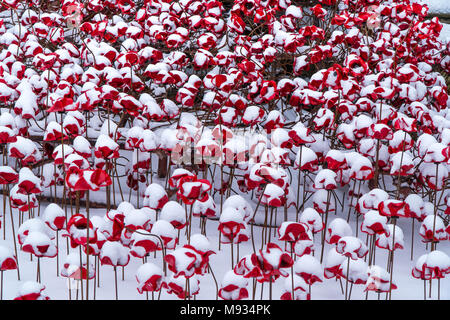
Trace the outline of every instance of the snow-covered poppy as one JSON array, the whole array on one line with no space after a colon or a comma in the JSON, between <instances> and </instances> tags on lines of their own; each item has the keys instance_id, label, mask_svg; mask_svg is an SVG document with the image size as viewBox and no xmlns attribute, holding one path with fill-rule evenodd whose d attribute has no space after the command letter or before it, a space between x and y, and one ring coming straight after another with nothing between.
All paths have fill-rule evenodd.
<instances>
[{"instance_id":1,"label":"snow-covered poppy","mask_svg":"<svg viewBox=\"0 0 450 320\"><path fill-rule=\"evenodd\" d=\"M22 251L30 253L38 257L47 257L52 258L56 256L58 251L56 247L51 240L46 234L39 231L31 231L26 237L22 245Z\"/></svg>"},{"instance_id":2,"label":"snow-covered poppy","mask_svg":"<svg viewBox=\"0 0 450 320\"><path fill-rule=\"evenodd\" d=\"M189 278L195 275L196 271L196 266L197 260L201 257L193 249L189 247L184 246L176 249L168 254L164 258L167 263L168 267L174 274L175 279L181 276Z\"/></svg>"},{"instance_id":3,"label":"snow-covered poppy","mask_svg":"<svg viewBox=\"0 0 450 320\"><path fill-rule=\"evenodd\" d=\"M285 192L282 188L277 185L273 183L268 183L270 184L267 184L262 195L262 198L261 203L271 207L279 207L283 206L286 201L286 196Z\"/></svg>"},{"instance_id":4,"label":"snow-covered poppy","mask_svg":"<svg viewBox=\"0 0 450 320\"><path fill-rule=\"evenodd\" d=\"M230 270L226 272L222 281L221 287L219 290L219 297L225 300L240 300L248 298L248 289L247 291L248 280L242 276L235 273L234 270Z\"/></svg>"},{"instance_id":5,"label":"snow-covered poppy","mask_svg":"<svg viewBox=\"0 0 450 320\"><path fill-rule=\"evenodd\" d=\"M107 159L111 159L118 158L119 156L119 146L113 139L108 136L104 134L101 134L97 139L95 146L95 150L94 153L97 158Z\"/></svg>"},{"instance_id":6,"label":"snow-covered poppy","mask_svg":"<svg viewBox=\"0 0 450 320\"><path fill-rule=\"evenodd\" d=\"M96 169L92 170L88 169L80 169L75 166L70 167L66 173L66 177L65 181L71 190L78 191L84 191L88 190L97 191L101 188L112 184L111 177L104 170L100 169Z\"/></svg>"},{"instance_id":7,"label":"snow-covered poppy","mask_svg":"<svg viewBox=\"0 0 450 320\"><path fill-rule=\"evenodd\" d=\"M303 255L297 259L294 264L294 273L303 278L308 285L312 285L316 282L323 282L323 275L324 271L319 261L314 256L310 255Z\"/></svg>"},{"instance_id":8,"label":"snow-covered poppy","mask_svg":"<svg viewBox=\"0 0 450 320\"><path fill-rule=\"evenodd\" d=\"M208 196L210 195L208 194L202 199L196 200L193 204L192 210L193 212L193 216L208 217L215 217L217 212L216 205L212 196Z\"/></svg>"},{"instance_id":9,"label":"snow-covered poppy","mask_svg":"<svg viewBox=\"0 0 450 320\"><path fill-rule=\"evenodd\" d=\"M335 203L330 200L330 191L324 189L320 189L316 191L315 191L312 198L313 204L314 209L321 214L327 214L325 213L335 212L336 208Z\"/></svg>"},{"instance_id":10,"label":"snow-covered poppy","mask_svg":"<svg viewBox=\"0 0 450 320\"><path fill-rule=\"evenodd\" d=\"M96 239L96 234L95 230L91 221L88 222L87 218L82 214L78 213L73 215L67 222L66 229L67 233L62 235L70 238L71 247L74 248L80 245L86 246L88 238L87 232L89 228L89 243L95 243L97 238Z\"/></svg>"},{"instance_id":11,"label":"snow-covered poppy","mask_svg":"<svg viewBox=\"0 0 450 320\"><path fill-rule=\"evenodd\" d=\"M115 267L120 266L126 266L130 260L129 253L129 249L124 246L119 242L115 241L114 242L106 241L102 247L100 254L100 261L102 265L110 265Z\"/></svg>"},{"instance_id":12,"label":"snow-covered poppy","mask_svg":"<svg viewBox=\"0 0 450 320\"><path fill-rule=\"evenodd\" d=\"M341 238L351 236L352 234L352 230L348 223L343 219L339 218L335 218L333 221L332 220L327 228L327 229L325 237L325 240L330 244L338 243Z\"/></svg>"},{"instance_id":13,"label":"snow-covered poppy","mask_svg":"<svg viewBox=\"0 0 450 320\"><path fill-rule=\"evenodd\" d=\"M448 239L448 235L446 227L443 220L440 216L428 215L422 222L420 228L419 233L422 237L424 242L432 242L432 241L436 242Z\"/></svg>"},{"instance_id":14,"label":"snow-covered poppy","mask_svg":"<svg viewBox=\"0 0 450 320\"><path fill-rule=\"evenodd\" d=\"M341 277L343 268L342 265L346 259L345 256L337 252L336 247L332 247L328 253L324 262L324 274L325 278L330 279L336 277Z\"/></svg>"},{"instance_id":15,"label":"snow-covered poppy","mask_svg":"<svg viewBox=\"0 0 450 320\"><path fill-rule=\"evenodd\" d=\"M406 203L404 201L392 199L386 199L388 200L381 201L378 206L378 208L380 215L390 217L407 217L406 207Z\"/></svg>"},{"instance_id":16,"label":"snow-covered poppy","mask_svg":"<svg viewBox=\"0 0 450 320\"><path fill-rule=\"evenodd\" d=\"M17 208L22 212L30 210L30 208L35 208L38 206L38 202L37 198L35 194L28 194L28 195L21 193L19 193L19 189L18 185L15 185L10 191L11 207L13 208Z\"/></svg>"},{"instance_id":17,"label":"snow-covered poppy","mask_svg":"<svg viewBox=\"0 0 450 320\"><path fill-rule=\"evenodd\" d=\"M168 197L167 193L162 186L156 183L154 183L149 185L146 189L144 193L144 206L147 206L152 209L157 210L162 209L164 205L168 202Z\"/></svg>"},{"instance_id":18,"label":"snow-covered poppy","mask_svg":"<svg viewBox=\"0 0 450 320\"><path fill-rule=\"evenodd\" d=\"M164 276L162 271L159 267L152 263L145 263L138 268L136 272L136 279L138 283L137 289L140 294L144 292L157 292L161 290L164 284Z\"/></svg>"},{"instance_id":19,"label":"snow-covered poppy","mask_svg":"<svg viewBox=\"0 0 450 320\"><path fill-rule=\"evenodd\" d=\"M169 180L169 184L172 188L173 187L179 188L180 186L181 179L188 176L193 180L195 179L195 174L185 169L180 168L176 168L173 173Z\"/></svg>"},{"instance_id":20,"label":"snow-covered poppy","mask_svg":"<svg viewBox=\"0 0 450 320\"><path fill-rule=\"evenodd\" d=\"M12 270L17 269L17 259L13 253L9 248L4 246L0 246L0 271Z\"/></svg>"},{"instance_id":21,"label":"snow-covered poppy","mask_svg":"<svg viewBox=\"0 0 450 320\"><path fill-rule=\"evenodd\" d=\"M50 203L45 209L43 218L46 224L53 230L59 230L63 229L66 221L66 218L64 210L55 203Z\"/></svg>"},{"instance_id":22,"label":"snow-covered poppy","mask_svg":"<svg viewBox=\"0 0 450 320\"><path fill-rule=\"evenodd\" d=\"M191 177L187 177L180 180L179 184L179 188L177 192L177 197L181 199L185 204L193 204L195 200L204 199L207 193L212 187L211 183L205 179L197 179L196 176L193 180Z\"/></svg>"},{"instance_id":23,"label":"snow-covered poppy","mask_svg":"<svg viewBox=\"0 0 450 320\"><path fill-rule=\"evenodd\" d=\"M70 252L66 257L63 263L63 266L61 270L61 276L77 280L86 279L93 279L95 275L95 270L94 266L90 261L88 269L87 264L87 256L83 253L81 259L79 253L75 252ZM87 273L89 268L89 274ZM79 265L81 261L81 266Z\"/></svg>"},{"instance_id":24,"label":"snow-covered poppy","mask_svg":"<svg viewBox=\"0 0 450 320\"><path fill-rule=\"evenodd\" d=\"M267 132L267 133L271 133L274 129L283 127L285 122L284 118L279 110L273 110L268 113L268 114L265 120L264 127Z\"/></svg>"},{"instance_id":25,"label":"snow-covered poppy","mask_svg":"<svg viewBox=\"0 0 450 320\"><path fill-rule=\"evenodd\" d=\"M321 169L317 174L314 180L314 185L312 186L316 189L318 189L333 190L337 188L337 181L336 183L337 174L331 170L329 169Z\"/></svg>"},{"instance_id":26,"label":"snow-covered poppy","mask_svg":"<svg viewBox=\"0 0 450 320\"><path fill-rule=\"evenodd\" d=\"M311 240L308 234L309 229L308 225L302 222L294 222L284 221L278 229L278 237L280 241L286 241L294 243L300 240Z\"/></svg>"},{"instance_id":27,"label":"snow-covered poppy","mask_svg":"<svg viewBox=\"0 0 450 320\"><path fill-rule=\"evenodd\" d=\"M163 248L162 246L167 249L174 249L178 242L178 238L176 230L170 222L160 219L154 223L151 232L156 235L162 240L162 245L158 240L157 245L157 250L162 250Z\"/></svg>"},{"instance_id":28,"label":"snow-covered poppy","mask_svg":"<svg viewBox=\"0 0 450 320\"><path fill-rule=\"evenodd\" d=\"M38 194L42 192L43 191L41 181L38 177L36 177L32 171L28 168L24 167L19 172L19 176L18 185L19 189L18 191L19 193L28 194Z\"/></svg>"},{"instance_id":29,"label":"snow-covered poppy","mask_svg":"<svg viewBox=\"0 0 450 320\"><path fill-rule=\"evenodd\" d=\"M129 239L134 231L138 229L142 229L146 230L150 229L154 218L156 216L156 212L152 209L148 208L143 208L139 209L134 209L129 211L124 215L123 224L123 228L121 240Z\"/></svg>"},{"instance_id":30,"label":"snow-covered poppy","mask_svg":"<svg viewBox=\"0 0 450 320\"><path fill-rule=\"evenodd\" d=\"M289 275L284 281L284 286L282 296L281 294L280 300L310 300L310 294L308 289L308 285L302 277L295 274L293 275ZM292 286L294 291L294 296L292 299ZM295 278L292 280L292 276Z\"/></svg>"},{"instance_id":31,"label":"snow-covered poppy","mask_svg":"<svg viewBox=\"0 0 450 320\"><path fill-rule=\"evenodd\" d=\"M342 254L347 257L349 257L353 260L357 260L358 258L362 258L368 253L368 249L366 245L358 238L350 236L341 237L337 243L336 250L337 252Z\"/></svg>"},{"instance_id":32,"label":"snow-covered poppy","mask_svg":"<svg viewBox=\"0 0 450 320\"><path fill-rule=\"evenodd\" d=\"M447 254L439 250L435 250L431 252L423 255L418 258L415 265L412 270L412 277L424 280L439 279L443 278L450 273L450 259Z\"/></svg>"},{"instance_id":33,"label":"snow-covered poppy","mask_svg":"<svg viewBox=\"0 0 450 320\"><path fill-rule=\"evenodd\" d=\"M325 226L321 216L320 215L315 209L311 208L306 208L301 214L299 220L299 222L304 223L308 225L311 232L316 233L323 230Z\"/></svg>"},{"instance_id":34,"label":"snow-covered poppy","mask_svg":"<svg viewBox=\"0 0 450 320\"><path fill-rule=\"evenodd\" d=\"M380 248L386 249L390 251L393 251L399 249L403 249L404 247L404 237L402 229L399 226L395 225L395 233L394 230L394 225L392 224L388 224L389 233L378 234L377 237L376 242L376 246ZM394 237L395 234L395 239Z\"/></svg>"},{"instance_id":35,"label":"snow-covered poppy","mask_svg":"<svg viewBox=\"0 0 450 320\"><path fill-rule=\"evenodd\" d=\"M314 138L311 134L311 129L305 127L301 122L297 122L288 133L289 137L293 140L293 142L296 146L300 146L302 144L311 143L316 142Z\"/></svg>"},{"instance_id":36,"label":"snow-covered poppy","mask_svg":"<svg viewBox=\"0 0 450 320\"><path fill-rule=\"evenodd\" d=\"M373 265L369 267L368 272L369 275L366 283L364 291L374 291L378 293L383 292L390 292L391 290L398 289L395 283L389 284L391 283L390 278L390 274L384 269L377 265Z\"/></svg>"},{"instance_id":37,"label":"snow-covered poppy","mask_svg":"<svg viewBox=\"0 0 450 320\"><path fill-rule=\"evenodd\" d=\"M32 218L23 222L20 226L18 230L17 236L18 238L19 244L23 245L29 233L33 232L37 232L45 234L45 235L51 239L55 238L54 234L52 231L41 219L37 218Z\"/></svg>"},{"instance_id":38,"label":"snow-covered poppy","mask_svg":"<svg viewBox=\"0 0 450 320\"><path fill-rule=\"evenodd\" d=\"M22 284L18 291L14 300L49 300L50 298L44 294L43 290L44 291L46 287L42 284L32 281L26 281L26 282Z\"/></svg>"},{"instance_id":39,"label":"snow-covered poppy","mask_svg":"<svg viewBox=\"0 0 450 320\"><path fill-rule=\"evenodd\" d=\"M313 172L317 171L318 167L318 158L316 154L312 149L302 146L301 145L299 149L297 152L297 156L295 162L295 166L301 170L305 170Z\"/></svg>"},{"instance_id":40,"label":"snow-covered poppy","mask_svg":"<svg viewBox=\"0 0 450 320\"><path fill-rule=\"evenodd\" d=\"M174 294L180 299L186 299L187 297L192 298L199 293L200 287L200 281L196 275L193 276L188 280L189 284L189 289L188 291L186 278L182 277L174 277L173 275L166 280L167 292L170 294Z\"/></svg>"},{"instance_id":41,"label":"snow-covered poppy","mask_svg":"<svg viewBox=\"0 0 450 320\"><path fill-rule=\"evenodd\" d=\"M160 219L165 220L171 223L175 229L183 229L186 225L187 224L185 211L182 206L178 203L174 201L170 201L165 204L161 210L160 215Z\"/></svg>"},{"instance_id":42,"label":"snow-covered poppy","mask_svg":"<svg viewBox=\"0 0 450 320\"><path fill-rule=\"evenodd\" d=\"M347 164L346 159L344 155L341 151L337 150L329 150L324 159L327 164L327 168L333 170L338 170L345 169L347 168Z\"/></svg>"},{"instance_id":43,"label":"snow-covered poppy","mask_svg":"<svg viewBox=\"0 0 450 320\"><path fill-rule=\"evenodd\" d=\"M220 216L218 229L225 238L228 239L227 241L232 243L234 238L239 234L240 230L244 228L244 218L243 214L239 211L237 211L231 207L225 207L222 212Z\"/></svg>"},{"instance_id":44,"label":"snow-covered poppy","mask_svg":"<svg viewBox=\"0 0 450 320\"><path fill-rule=\"evenodd\" d=\"M288 275L283 269L291 267L294 263L292 259L289 254L285 253L279 246L273 243L268 243L265 247L252 257L252 259L259 267L262 273L262 279L257 281L261 282L266 281L275 280L282 275L284 277Z\"/></svg>"},{"instance_id":45,"label":"snow-covered poppy","mask_svg":"<svg viewBox=\"0 0 450 320\"><path fill-rule=\"evenodd\" d=\"M0 184L4 185L6 184L10 184L18 182L19 176L17 172L12 168L9 166L0 166Z\"/></svg>"},{"instance_id":46,"label":"snow-covered poppy","mask_svg":"<svg viewBox=\"0 0 450 320\"><path fill-rule=\"evenodd\" d=\"M359 284L363 285L367 283L368 277L369 276L367 271L368 267L367 263L361 258L352 259L348 258L348 263L343 262L342 267L342 277L350 282L350 283L358 285Z\"/></svg>"},{"instance_id":47,"label":"snow-covered poppy","mask_svg":"<svg viewBox=\"0 0 450 320\"><path fill-rule=\"evenodd\" d=\"M383 216L382 216L377 212L379 211L371 210L364 214L364 218L362 222L360 227L361 231L370 235L387 233L390 231L389 230L387 226L387 217Z\"/></svg>"}]
</instances>

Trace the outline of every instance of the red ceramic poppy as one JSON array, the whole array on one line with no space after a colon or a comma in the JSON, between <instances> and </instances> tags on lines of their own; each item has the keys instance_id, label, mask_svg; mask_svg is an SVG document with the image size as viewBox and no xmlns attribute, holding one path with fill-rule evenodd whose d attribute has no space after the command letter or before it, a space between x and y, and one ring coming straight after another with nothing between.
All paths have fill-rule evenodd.
<instances>
[{"instance_id":1,"label":"red ceramic poppy","mask_svg":"<svg viewBox=\"0 0 450 320\"><path fill-rule=\"evenodd\" d=\"M309 229L308 225L307 225L303 223L292 222L286 221L281 224L277 231L278 232L279 240L281 241L296 242L299 240L311 240L308 234Z\"/></svg>"},{"instance_id":2,"label":"red ceramic poppy","mask_svg":"<svg viewBox=\"0 0 450 320\"><path fill-rule=\"evenodd\" d=\"M164 276L162 271L159 267L152 263L146 263L139 267L136 273L136 279L138 283L137 291L141 294L144 292L157 292L161 290L164 285Z\"/></svg>"},{"instance_id":3,"label":"red ceramic poppy","mask_svg":"<svg viewBox=\"0 0 450 320\"><path fill-rule=\"evenodd\" d=\"M19 175L17 173L14 169L8 166L0 166L0 184L4 185L18 182Z\"/></svg>"},{"instance_id":4,"label":"red ceramic poppy","mask_svg":"<svg viewBox=\"0 0 450 320\"><path fill-rule=\"evenodd\" d=\"M51 299L42 292L45 290L45 286L39 283L31 281L26 281L21 287L17 295L14 299L15 300L48 300Z\"/></svg>"},{"instance_id":5,"label":"red ceramic poppy","mask_svg":"<svg viewBox=\"0 0 450 320\"><path fill-rule=\"evenodd\" d=\"M73 248L75 248L80 245L86 246L87 242L87 231L89 227L89 243L95 243L97 239L97 234L91 221L90 220L88 224L87 218L83 215L78 213L72 216L67 223L66 230L67 234L62 235L70 238L71 246Z\"/></svg>"}]
</instances>

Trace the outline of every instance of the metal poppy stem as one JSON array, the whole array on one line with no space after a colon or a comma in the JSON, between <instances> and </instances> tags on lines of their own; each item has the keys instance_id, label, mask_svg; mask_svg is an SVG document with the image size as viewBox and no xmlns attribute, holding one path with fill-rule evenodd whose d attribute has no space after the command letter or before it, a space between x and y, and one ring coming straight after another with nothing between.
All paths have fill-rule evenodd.
<instances>
[{"instance_id":1,"label":"metal poppy stem","mask_svg":"<svg viewBox=\"0 0 450 320\"><path fill-rule=\"evenodd\" d=\"M256 253L255 243L254 240L254 235L253 228L255 223L254 219L258 210L259 207L264 193L266 188L267 184L265 184L262 192L259 198L257 205L255 209L251 220L249 221L253 221L251 224L251 234L252 240L253 252ZM219 243L220 245L220 242Z\"/></svg>"},{"instance_id":2,"label":"metal poppy stem","mask_svg":"<svg viewBox=\"0 0 450 320\"><path fill-rule=\"evenodd\" d=\"M17 246L15 232L14 220L13 215L11 203L11 197L9 197L10 216L11 220L12 236L13 234L14 247L17 264L17 273L18 279L20 282L20 278L19 261L19 257L17 251ZM9 184L8 186L8 192L9 190Z\"/></svg>"},{"instance_id":3,"label":"metal poppy stem","mask_svg":"<svg viewBox=\"0 0 450 320\"><path fill-rule=\"evenodd\" d=\"M411 239L411 261L413 260L413 256L414 244L414 224L415 220L413 216L412 218L412 222L411 231L412 234Z\"/></svg>"},{"instance_id":4,"label":"metal poppy stem","mask_svg":"<svg viewBox=\"0 0 450 320\"><path fill-rule=\"evenodd\" d=\"M372 264L375 264L376 262L376 234L373 234L372 237L372 243L373 241L372 248L373 251L372 256Z\"/></svg>"},{"instance_id":5,"label":"metal poppy stem","mask_svg":"<svg viewBox=\"0 0 450 320\"><path fill-rule=\"evenodd\" d=\"M273 213L274 207L271 207L270 218L269 226L268 230L269 236L268 242L271 242L272 227Z\"/></svg>"},{"instance_id":6,"label":"metal poppy stem","mask_svg":"<svg viewBox=\"0 0 450 320\"><path fill-rule=\"evenodd\" d=\"M219 289L217 281L214 273L208 261L208 267L209 271L211 274L213 278L216 288L216 300L218 300L218 295Z\"/></svg>"},{"instance_id":7,"label":"metal poppy stem","mask_svg":"<svg viewBox=\"0 0 450 320\"><path fill-rule=\"evenodd\" d=\"M292 264L291 267L291 300L295 300L294 295L295 290L294 289L294 272L293 265L295 264ZM292 241L290 241L291 253L291 258L293 261L294 257L294 248L293 250L294 242Z\"/></svg>"},{"instance_id":8,"label":"metal poppy stem","mask_svg":"<svg viewBox=\"0 0 450 320\"><path fill-rule=\"evenodd\" d=\"M430 278L429 293L429 298L431 298L432 288L432 278Z\"/></svg>"},{"instance_id":9,"label":"metal poppy stem","mask_svg":"<svg viewBox=\"0 0 450 320\"><path fill-rule=\"evenodd\" d=\"M349 283L348 279L349 273L350 257L347 257L347 266L346 281L345 298L345 300L348 300L347 296L348 290L348 281Z\"/></svg>"},{"instance_id":10,"label":"metal poppy stem","mask_svg":"<svg viewBox=\"0 0 450 320\"><path fill-rule=\"evenodd\" d=\"M322 236L322 241L321 256L320 261L322 264L323 258L324 250L326 234L327 230L327 224L329 207L330 197L330 190L327 190L327 202L325 214L325 222L323 231ZM356 185L356 182L355 183Z\"/></svg>"},{"instance_id":11,"label":"metal poppy stem","mask_svg":"<svg viewBox=\"0 0 450 320\"><path fill-rule=\"evenodd\" d=\"M338 277L340 285L341 293L344 294L344 291L341 277L339 275L339 279Z\"/></svg>"},{"instance_id":12,"label":"metal poppy stem","mask_svg":"<svg viewBox=\"0 0 450 320\"><path fill-rule=\"evenodd\" d=\"M89 265L90 245L89 247L90 241L89 242L90 232L90 221L89 202L89 190L86 190L86 208L87 228L87 238L86 249L87 261L86 268L87 272L86 287L86 300L89 300L89 271L90 267Z\"/></svg>"},{"instance_id":13,"label":"metal poppy stem","mask_svg":"<svg viewBox=\"0 0 450 320\"><path fill-rule=\"evenodd\" d=\"M440 278L438 278L438 300L440 300Z\"/></svg>"},{"instance_id":14,"label":"metal poppy stem","mask_svg":"<svg viewBox=\"0 0 450 320\"><path fill-rule=\"evenodd\" d=\"M83 292L83 283L82 268L83 264L82 263L82 256L81 243L79 246L79 252L80 268L80 279L81 295L81 300L84 300L83 295L84 295Z\"/></svg>"},{"instance_id":15,"label":"metal poppy stem","mask_svg":"<svg viewBox=\"0 0 450 320\"><path fill-rule=\"evenodd\" d=\"M347 218L347 223L349 222L351 210L351 206L353 202L353 198L355 193L356 185L356 179L355 179L353 187L352 194L350 198L349 207Z\"/></svg>"},{"instance_id":16,"label":"metal poppy stem","mask_svg":"<svg viewBox=\"0 0 450 320\"><path fill-rule=\"evenodd\" d=\"M231 168L230 173L229 181L228 185L227 198L230 197L231 191L234 175L235 168Z\"/></svg>"},{"instance_id":17,"label":"metal poppy stem","mask_svg":"<svg viewBox=\"0 0 450 320\"><path fill-rule=\"evenodd\" d=\"M302 206L301 204L300 209L303 209L304 207L306 202L309 198L307 200L306 195L306 182L307 172L304 172L303 177L303 184L302 201ZM311 197L313 193L312 192L310 197ZM298 220L297 221L298 223Z\"/></svg>"},{"instance_id":18,"label":"metal poppy stem","mask_svg":"<svg viewBox=\"0 0 450 320\"><path fill-rule=\"evenodd\" d=\"M5 215L6 209L6 185L3 185L3 239L6 240L6 213Z\"/></svg>"},{"instance_id":19,"label":"metal poppy stem","mask_svg":"<svg viewBox=\"0 0 450 320\"><path fill-rule=\"evenodd\" d=\"M221 174L221 179L220 192L220 212L222 215L223 205L223 197L224 191L222 190L223 186L223 164L222 162L220 166ZM220 246L220 242L219 241L219 246ZM220 247L219 248L220 251Z\"/></svg>"},{"instance_id":20,"label":"metal poppy stem","mask_svg":"<svg viewBox=\"0 0 450 320\"><path fill-rule=\"evenodd\" d=\"M56 261L56 274L58 278L59 276L59 250L57 250ZM59 230L57 228L56 233L56 247L59 248L59 244L58 233Z\"/></svg>"},{"instance_id":21,"label":"metal poppy stem","mask_svg":"<svg viewBox=\"0 0 450 320\"><path fill-rule=\"evenodd\" d=\"M427 280L423 279L423 286L424 292L423 290L424 296L424 300L426 300L426 281Z\"/></svg>"},{"instance_id":22,"label":"metal poppy stem","mask_svg":"<svg viewBox=\"0 0 450 320\"><path fill-rule=\"evenodd\" d=\"M349 295L348 299L351 300L351 296L353 285L353 283L351 283L350 288Z\"/></svg>"},{"instance_id":23,"label":"metal poppy stem","mask_svg":"<svg viewBox=\"0 0 450 320\"><path fill-rule=\"evenodd\" d=\"M434 210L433 229L431 247L431 251L435 250L435 229L437 213L437 202L438 184L438 177L439 167L439 163L436 163L436 177L435 184L436 188L434 198ZM430 291L431 289L431 282L430 284Z\"/></svg>"},{"instance_id":24,"label":"metal poppy stem","mask_svg":"<svg viewBox=\"0 0 450 320\"><path fill-rule=\"evenodd\" d=\"M122 190L120 182L118 173L117 168L117 159L114 159L114 170L116 179L117 179L119 190L121 197L123 203L124 200L123 192Z\"/></svg>"},{"instance_id":25,"label":"metal poppy stem","mask_svg":"<svg viewBox=\"0 0 450 320\"><path fill-rule=\"evenodd\" d=\"M95 255L94 260L94 279L93 277L94 283L94 301L96 298L96 286L97 288L96 284L97 272L96 274L97 266L97 258Z\"/></svg>"},{"instance_id":26,"label":"metal poppy stem","mask_svg":"<svg viewBox=\"0 0 450 320\"><path fill-rule=\"evenodd\" d=\"M230 236L231 242L230 240L231 254L231 267L233 270L234 264L234 260L233 245L233 233L231 232Z\"/></svg>"},{"instance_id":27,"label":"metal poppy stem","mask_svg":"<svg viewBox=\"0 0 450 320\"><path fill-rule=\"evenodd\" d=\"M188 240L188 244L190 244L191 233L191 229L193 221L192 220L193 204L190 205L189 219Z\"/></svg>"},{"instance_id":28,"label":"metal poppy stem","mask_svg":"<svg viewBox=\"0 0 450 320\"><path fill-rule=\"evenodd\" d=\"M118 299L118 290L117 275L117 268L118 267L114 266L115 282L115 295L117 301Z\"/></svg>"},{"instance_id":29,"label":"metal poppy stem","mask_svg":"<svg viewBox=\"0 0 450 320\"><path fill-rule=\"evenodd\" d=\"M106 203L107 211L110 211L111 209L111 200L110 193L111 195L110 189L110 185L106 186ZM110 174L110 170L109 159L106 159L105 164L106 162L106 166L107 174ZM108 122L109 124L109 121Z\"/></svg>"},{"instance_id":30,"label":"metal poppy stem","mask_svg":"<svg viewBox=\"0 0 450 320\"><path fill-rule=\"evenodd\" d=\"M139 200L140 196L139 191L139 149L137 149L136 152L136 158L137 162L136 166L137 166L136 170L137 178L137 191L136 189L137 195L137 206L139 209Z\"/></svg>"},{"instance_id":31,"label":"metal poppy stem","mask_svg":"<svg viewBox=\"0 0 450 320\"><path fill-rule=\"evenodd\" d=\"M68 279L68 290L69 300L72 300L71 293L71 280L69 276Z\"/></svg>"},{"instance_id":32,"label":"metal poppy stem","mask_svg":"<svg viewBox=\"0 0 450 320\"><path fill-rule=\"evenodd\" d=\"M390 276L389 293L389 300L391 300L392 290L392 285L393 271L393 267L395 248L395 239L396 227L397 217L392 217L393 219L393 236L392 245L391 264Z\"/></svg>"},{"instance_id":33,"label":"metal poppy stem","mask_svg":"<svg viewBox=\"0 0 450 320\"><path fill-rule=\"evenodd\" d=\"M269 284L269 300L272 300L272 281L273 283L272 278L272 276L270 276L269 281L270 281Z\"/></svg>"},{"instance_id":34,"label":"metal poppy stem","mask_svg":"<svg viewBox=\"0 0 450 320\"><path fill-rule=\"evenodd\" d=\"M1 279L0 290L0 300L3 300L3 272L5 271L1 270L1 276L0 274Z\"/></svg>"},{"instance_id":35,"label":"metal poppy stem","mask_svg":"<svg viewBox=\"0 0 450 320\"><path fill-rule=\"evenodd\" d=\"M301 175L302 156L302 146L300 146L300 151L299 149L300 155L299 154L300 159L299 170L298 174L297 187L297 196L296 215L296 222L298 222L300 207L300 202L299 204L300 199L299 194L300 196ZM305 186L302 187L305 188Z\"/></svg>"},{"instance_id":36,"label":"metal poppy stem","mask_svg":"<svg viewBox=\"0 0 450 320\"><path fill-rule=\"evenodd\" d=\"M40 258L38 255L37 260L37 282L41 283L40 270Z\"/></svg>"},{"instance_id":37,"label":"metal poppy stem","mask_svg":"<svg viewBox=\"0 0 450 320\"><path fill-rule=\"evenodd\" d=\"M99 257L98 256L96 257L97 261L97 270L96 274L97 284L98 289L100 286L100 267L101 265Z\"/></svg>"},{"instance_id":38,"label":"metal poppy stem","mask_svg":"<svg viewBox=\"0 0 450 320\"><path fill-rule=\"evenodd\" d=\"M356 206L353 208L355 208L356 220L356 237L358 237L358 230L359 232L358 224L359 216L357 211L356 210ZM359 199L361 188L361 186L362 180L359 180L358 186L357 199Z\"/></svg>"},{"instance_id":39,"label":"metal poppy stem","mask_svg":"<svg viewBox=\"0 0 450 320\"><path fill-rule=\"evenodd\" d=\"M261 237L261 251L266 241L266 235L267 221L268 209L267 205L264 206L265 210L265 214L264 223L262 228Z\"/></svg>"}]
</instances>

